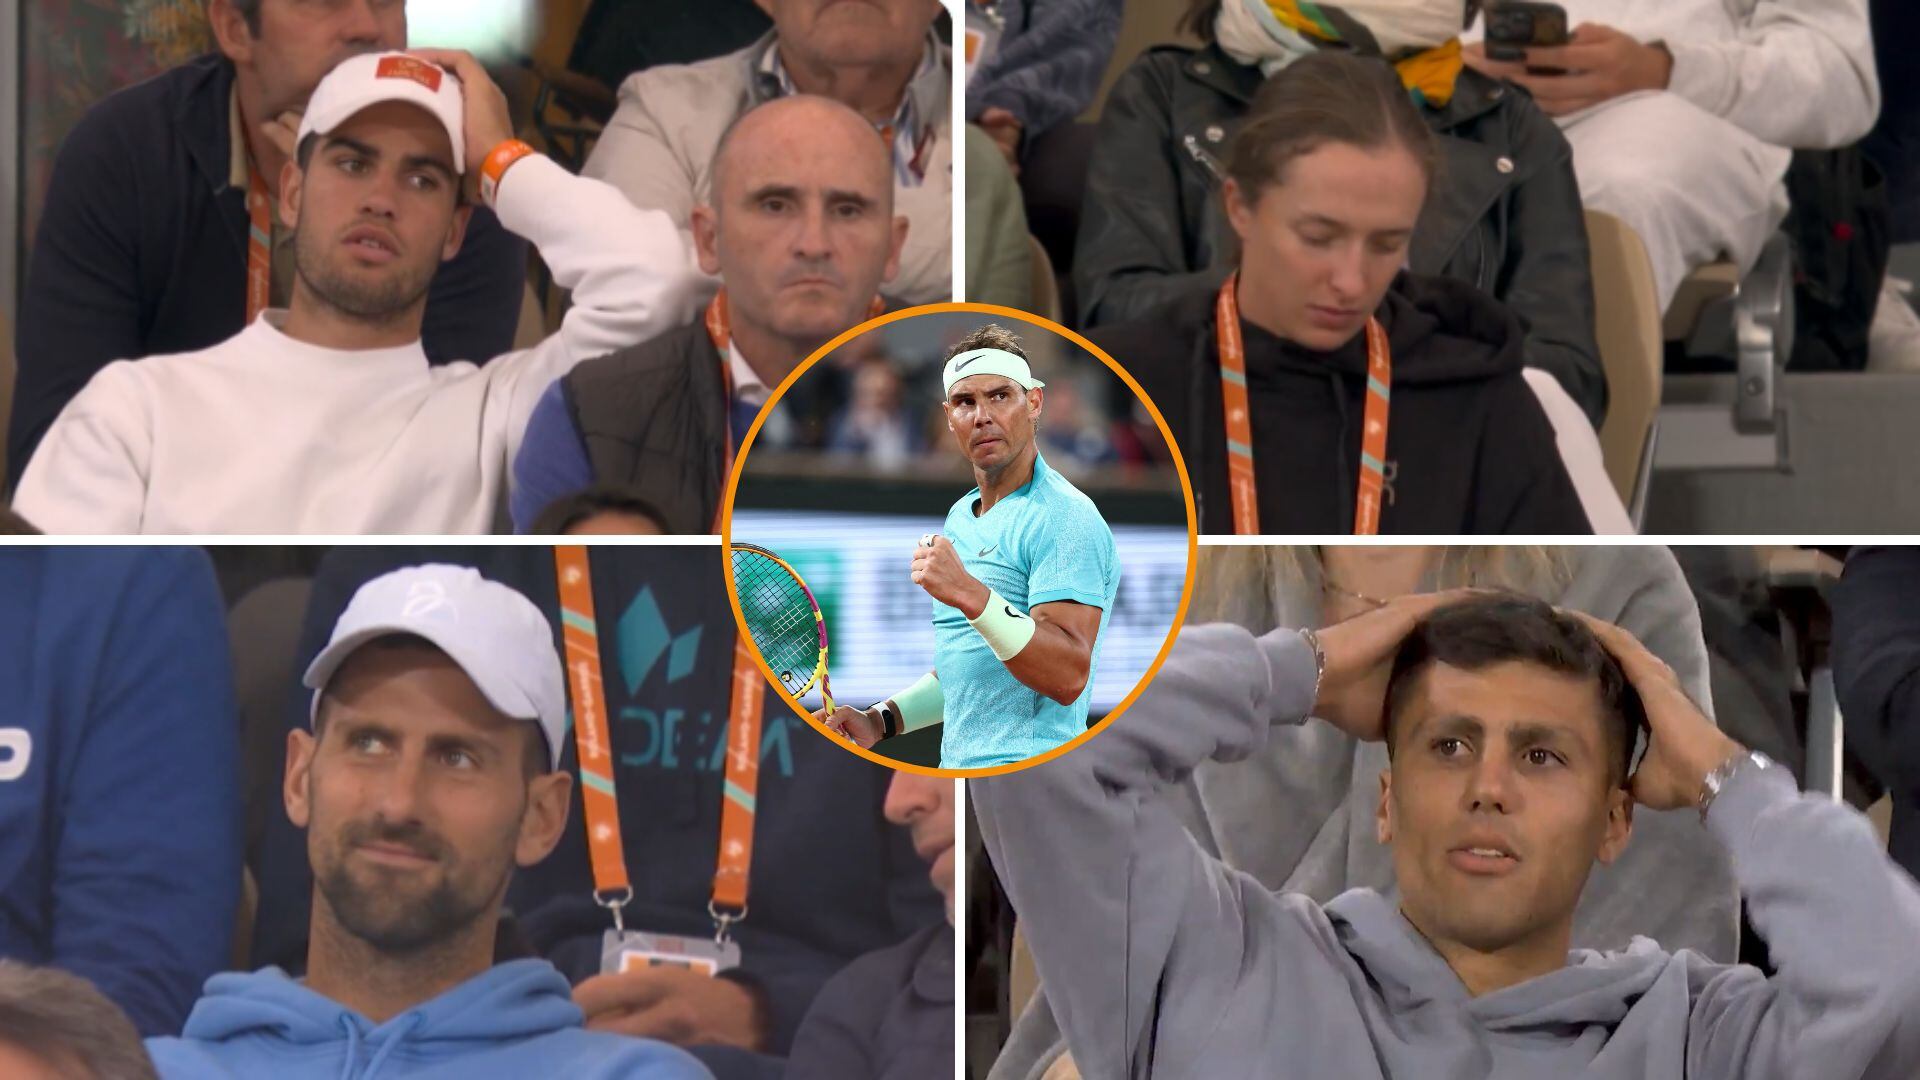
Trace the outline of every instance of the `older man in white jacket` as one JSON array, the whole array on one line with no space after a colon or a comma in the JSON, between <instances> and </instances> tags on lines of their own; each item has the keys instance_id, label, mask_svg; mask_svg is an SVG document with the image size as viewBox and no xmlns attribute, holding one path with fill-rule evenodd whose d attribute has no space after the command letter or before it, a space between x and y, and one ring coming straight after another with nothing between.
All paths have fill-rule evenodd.
<instances>
[{"instance_id":1,"label":"older man in white jacket","mask_svg":"<svg viewBox=\"0 0 1920 1080\"><path fill-rule=\"evenodd\" d=\"M1478 43L1466 49L1467 64L1525 87L1544 110L1558 120L1574 149L1574 164L1586 206L1619 216L1636 230L1648 248L1663 309L1692 268L1726 256L1748 269L1787 211L1784 177L1792 150L1840 147L1864 137L1878 114L1880 97L1865 0L1559 0L1572 30L1569 46L1528 50L1525 64L1490 61ZM1530 69L1563 68L1566 74L1537 74Z\"/></svg>"},{"instance_id":2,"label":"older man in white jacket","mask_svg":"<svg viewBox=\"0 0 1920 1080\"><path fill-rule=\"evenodd\" d=\"M690 219L694 206L711 202L712 162L722 136L734 120L761 102L798 93L835 99L865 116L892 148L896 211L911 223L897 275L885 285L884 298L896 304L918 304L951 300L952 150L950 49L929 29L940 11L939 0L887 0L881 3L830 4L821 0L756 0L774 19L774 29L748 48L694 64L657 66L630 76L620 87L618 108L598 140L582 172L618 187L638 207L663 210L673 217L691 251ZM708 278L703 301L718 287L718 279Z\"/></svg>"}]
</instances>

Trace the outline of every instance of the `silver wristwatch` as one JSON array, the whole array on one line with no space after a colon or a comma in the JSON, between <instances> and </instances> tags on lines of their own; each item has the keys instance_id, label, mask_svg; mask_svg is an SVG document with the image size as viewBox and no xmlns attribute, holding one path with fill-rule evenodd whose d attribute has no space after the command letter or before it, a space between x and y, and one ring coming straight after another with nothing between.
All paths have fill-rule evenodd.
<instances>
[{"instance_id":1,"label":"silver wristwatch","mask_svg":"<svg viewBox=\"0 0 1920 1080\"><path fill-rule=\"evenodd\" d=\"M1723 788L1742 768L1750 765L1758 771L1773 767L1774 763L1763 754L1757 751L1742 749L1729 757L1707 774L1703 781L1697 804L1702 823L1705 823L1708 810Z\"/></svg>"}]
</instances>

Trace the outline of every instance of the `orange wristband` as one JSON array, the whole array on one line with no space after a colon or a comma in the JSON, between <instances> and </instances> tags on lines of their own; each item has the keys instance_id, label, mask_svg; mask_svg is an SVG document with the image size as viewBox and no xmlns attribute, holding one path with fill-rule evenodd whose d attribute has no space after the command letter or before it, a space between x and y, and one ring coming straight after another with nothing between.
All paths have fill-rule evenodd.
<instances>
[{"instance_id":1,"label":"orange wristband","mask_svg":"<svg viewBox=\"0 0 1920 1080\"><path fill-rule=\"evenodd\" d=\"M479 185L482 202L490 208L494 205L498 185L508 168L518 160L536 153L535 149L527 143L518 139L509 139L500 143L489 152L481 165Z\"/></svg>"}]
</instances>

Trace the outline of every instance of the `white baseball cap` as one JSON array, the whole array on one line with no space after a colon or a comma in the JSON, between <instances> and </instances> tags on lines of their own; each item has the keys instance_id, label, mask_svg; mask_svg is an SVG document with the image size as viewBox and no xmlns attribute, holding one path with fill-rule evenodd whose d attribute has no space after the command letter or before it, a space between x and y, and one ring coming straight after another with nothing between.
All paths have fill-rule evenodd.
<instances>
[{"instance_id":1,"label":"white baseball cap","mask_svg":"<svg viewBox=\"0 0 1920 1080\"><path fill-rule=\"evenodd\" d=\"M1045 383L1033 378L1027 361L1016 354L999 349L981 348L958 353L947 361L943 374L944 391L950 394L954 385L962 379L985 374L1001 375L1013 380L1028 390L1045 387Z\"/></svg>"},{"instance_id":2,"label":"white baseball cap","mask_svg":"<svg viewBox=\"0 0 1920 1080\"><path fill-rule=\"evenodd\" d=\"M371 580L359 588L336 623L330 641L306 670L302 682L311 691L310 724L317 715L322 690L352 652L369 641L394 634L419 635L443 651L464 671L490 703L506 716L538 723L546 740L552 768L558 770L567 723L564 679L550 623L534 603L513 588L485 579L472 568L439 563L398 569Z\"/></svg>"},{"instance_id":3,"label":"white baseball cap","mask_svg":"<svg viewBox=\"0 0 1920 1080\"><path fill-rule=\"evenodd\" d=\"M466 159L463 135L464 101L460 81L439 66L405 53L389 52L357 55L341 62L320 81L310 98L298 129L296 145L312 134L326 135L364 108L386 101L412 102L436 116L450 137L455 172L463 173Z\"/></svg>"}]
</instances>

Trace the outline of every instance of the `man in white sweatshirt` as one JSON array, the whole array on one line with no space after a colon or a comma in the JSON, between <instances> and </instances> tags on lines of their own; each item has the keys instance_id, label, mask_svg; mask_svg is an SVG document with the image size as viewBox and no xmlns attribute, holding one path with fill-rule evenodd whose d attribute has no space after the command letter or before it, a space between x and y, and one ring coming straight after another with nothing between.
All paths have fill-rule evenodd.
<instances>
[{"instance_id":1,"label":"man in white sweatshirt","mask_svg":"<svg viewBox=\"0 0 1920 1080\"><path fill-rule=\"evenodd\" d=\"M1467 46L1464 60L1476 69L1521 85L1561 125L1574 150L1574 165L1585 205L1618 216L1634 228L1648 248L1663 310L1691 269L1724 256L1749 269L1788 208L1783 181L1792 150L1840 147L1864 137L1878 115L1880 94L1864 0L1556 0L1566 12L1572 38L1566 47L1528 49L1525 62L1490 61L1480 43Z\"/></svg>"},{"instance_id":2,"label":"man in white sweatshirt","mask_svg":"<svg viewBox=\"0 0 1920 1080\"><path fill-rule=\"evenodd\" d=\"M300 125L297 155L279 176L281 217L295 231L296 281L288 310L269 310L234 338L200 352L109 365L63 410L27 467L14 502L19 513L49 533L477 533L497 520L510 462L534 403L548 384L580 362L650 337L688 318L692 271L670 218L636 209L608 185L571 175L514 137L504 96L465 53L423 50L354 57L322 80ZM537 346L486 363L429 367L419 338L427 288L439 264L457 253L476 192L510 230L532 241L574 303L560 330Z\"/></svg>"}]
</instances>

